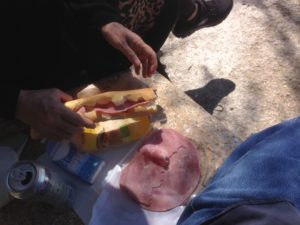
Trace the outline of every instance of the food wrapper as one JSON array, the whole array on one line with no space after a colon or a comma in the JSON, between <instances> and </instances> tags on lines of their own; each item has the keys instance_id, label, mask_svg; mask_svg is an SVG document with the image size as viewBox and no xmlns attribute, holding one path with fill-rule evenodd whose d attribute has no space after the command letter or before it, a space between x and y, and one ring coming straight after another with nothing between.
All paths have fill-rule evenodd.
<instances>
[{"instance_id":1,"label":"food wrapper","mask_svg":"<svg viewBox=\"0 0 300 225\"><path fill-rule=\"evenodd\" d=\"M100 150L110 146L116 146L122 144L128 143L136 140L147 134L152 128L150 120L148 116L144 116L142 117L134 117L122 119L110 120L96 123L96 127L92 129L84 128L82 134L74 136L72 142L80 149L90 152Z\"/></svg>"}]
</instances>

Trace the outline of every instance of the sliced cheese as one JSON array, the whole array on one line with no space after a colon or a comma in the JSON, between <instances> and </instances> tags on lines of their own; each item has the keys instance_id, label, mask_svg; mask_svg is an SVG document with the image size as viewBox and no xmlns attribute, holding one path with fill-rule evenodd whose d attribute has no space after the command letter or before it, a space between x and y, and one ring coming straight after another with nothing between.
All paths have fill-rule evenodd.
<instances>
[{"instance_id":1,"label":"sliced cheese","mask_svg":"<svg viewBox=\"0 0 300 225\"><path fill-rule=\"evenodd\" d=\"M100 122L96 124L96 128L92 129L84 128L83 131L83 135L77 137L84 139L79 141L77 140L73 140L77 143L82 143L82 146L78 146L84 151L88 151L88 152L100 150L105 147L114 146L131 142L138 139L148 133L151 129L151 124L148 116L144 116L140 117L136 117L121 119L111 120Z\"/></svg>"}]
</instances>

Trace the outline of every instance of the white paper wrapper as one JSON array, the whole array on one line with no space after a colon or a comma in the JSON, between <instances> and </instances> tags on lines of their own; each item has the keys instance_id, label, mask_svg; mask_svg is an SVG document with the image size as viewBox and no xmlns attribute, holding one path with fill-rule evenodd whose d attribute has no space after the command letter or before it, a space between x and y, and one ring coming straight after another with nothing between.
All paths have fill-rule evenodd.
<instances>
[{"instance_id":1,"label":"white paper wrapper","mask_svg":"<svg viewBox=\"0 0 300 225\"><path fill-rule=\"evenodd\" d=\"M180 206L168 211L164 212L154 212L146 210L140 207L137 203L132 200L124 193L120 189L119 184L119 180L121 173L121 167L117 165L108 175L106 178L106 183L93 208L92 216L89 225L132 225L175 225L177 222L185 206Z\"/></svg>"}]
</instances>

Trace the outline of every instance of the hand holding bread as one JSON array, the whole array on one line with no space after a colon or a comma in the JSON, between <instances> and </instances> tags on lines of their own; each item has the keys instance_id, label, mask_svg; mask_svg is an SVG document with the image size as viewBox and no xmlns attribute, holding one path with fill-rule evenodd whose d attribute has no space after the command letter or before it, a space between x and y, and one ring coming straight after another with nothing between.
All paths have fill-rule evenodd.
<instances>
[{"instance_id":1,"label":"hand holding bread","mask_svg":"<svg viewBox=\"0 0 300 225\"><path fill-rule=\"evenodd\" d=\"M82 150L91 151L99 150L104 147L125 143L135 140L146 134L151 128L151 123L148 116L156 111L156 106L154 102L156 95L153 89L147 88L134 90L122 91L111 91L98 94L73 100L70 96L56 89L52 89L40 91L25 91L20 94L18 108L18 114L21 119L32 127L31 134L33 138L48 138L58 140L65 139L70 140L78 147Z\"/></svg>"},{"instance_id":2,"label":"hand holding bread","mask_svg":"<svg viewBox=\"0 0 300 225\"><path fill-rule=\"evenodd\" d=\"M142 89L124 91L114 91L106 92L91 96L71 101L65 103L65 106L94 121L97 126L93 129L84 128L82 133L79 133L71 139L72 141L79 149L87 151L96 151L111 146L127 143L138 139L143 136L151 130L151 123L149 117L150 114L156 112L156 106L154 102L156 95L152 88L144 88Z\"/></svg>"},{"instance_id":3,"label":"hand holding bread","mask_svg":"<svg viewBox=\"0 0 300 225\"><path fill-rule=\"evenodd\" d=\"M38 133L42 137L48 138L56 140L69 139L76 133L81 132L82 127L86 127L93 128L95 124L90 120L83 117L69 109L64 106L64 102L72 100L72 97L58 89L45 89L43 90L22 90L19 95L17 104L16 109L16 118L22 121L27 124Z\"/></svg>"}]
</instances>

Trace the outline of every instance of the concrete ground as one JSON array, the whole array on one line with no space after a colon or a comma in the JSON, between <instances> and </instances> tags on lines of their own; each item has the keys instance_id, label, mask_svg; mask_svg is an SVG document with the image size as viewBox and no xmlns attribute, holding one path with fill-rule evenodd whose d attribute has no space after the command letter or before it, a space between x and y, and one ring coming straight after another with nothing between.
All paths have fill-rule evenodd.
<instances>
[{"instance_id":1,"label":"concrete ground","mask_svg":"<svg viewBox=\"0 0 300 225\"><path fill-rule=\"evenodd\" d=\"M161 50L161 61L167 66L166 71L174 84L189 95L205 109L238 136L243 139L250 134L286 119L300 115L300 4L299 0L235 0L235 5L229 17L221 24L215 27L202 29L185 39L179 39L171 35ZM0 210L0 224L11 225L35 225L82 224L71 211L61 215L53 214L52 210L43 205L14 202Z\"/></svg>"},{"instance_id":2,"label":"concrete ground","mask_svg":"<svg viewBox=\"0 0 300 225\"><path fill-rule=\"evenodd\" d=\"M234 8L228 18L218 26L202 29L187 38L179 39L171 35L161 52L161 62L167 66L166 71L173 83L184 91L239 137L243 139L252 133L283 120L300 115L300 0L289 0L285 1L277 0L235 0Z\"/></svg>"}]
</instances>

